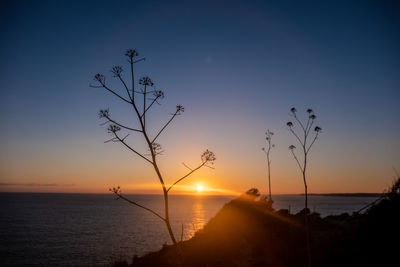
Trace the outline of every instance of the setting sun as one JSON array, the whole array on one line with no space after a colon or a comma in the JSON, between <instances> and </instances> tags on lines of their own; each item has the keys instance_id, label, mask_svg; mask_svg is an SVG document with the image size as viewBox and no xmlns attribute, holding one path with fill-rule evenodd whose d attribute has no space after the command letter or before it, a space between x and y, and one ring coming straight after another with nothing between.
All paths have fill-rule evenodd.
<instances>
[{"instance_id":1,"label":"setting sun","mask_svg":"<svg viewBox=\"0 0 400 267\"><path fill-rule=\"evenodd\" d=\"M203 190L203 186L202 185L198 185L197 187L197 191L200 192Z\"/></svg>"}]
</instances>

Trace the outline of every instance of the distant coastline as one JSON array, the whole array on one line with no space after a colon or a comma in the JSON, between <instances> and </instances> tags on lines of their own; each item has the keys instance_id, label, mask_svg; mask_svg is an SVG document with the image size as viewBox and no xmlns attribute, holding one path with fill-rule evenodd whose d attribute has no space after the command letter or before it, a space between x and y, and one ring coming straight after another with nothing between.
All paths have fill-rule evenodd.
<instances>
[{"instance_id":1,"label":"distant coastline","mask_svg":"<svg viewBox=\"0 0 400 267\"><path fill-rule=\"evenodd\" d=\"M383 195L383 193L314 193L310 194L307 195L311 196L320 196L337 197L379 197ZM298 194L301 195L305 195L303 194Z\"/></svg>"}]
</instances>

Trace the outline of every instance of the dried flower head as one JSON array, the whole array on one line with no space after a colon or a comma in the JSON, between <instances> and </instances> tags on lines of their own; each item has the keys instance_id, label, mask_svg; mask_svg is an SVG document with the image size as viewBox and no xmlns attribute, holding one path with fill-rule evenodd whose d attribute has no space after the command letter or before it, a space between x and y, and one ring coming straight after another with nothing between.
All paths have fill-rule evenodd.
<instances>
[{"instance_id":1,"label":"dried flower head","mask_svg":"<svg viewBox=\"0 0 400 267\"><path fill-rule=\"evenodd\" d=\"M216 159L216 158L215 154L211 151L210 151L207 149L201 156L201 160L204 162L210 162L212 165L213 163Z\"/></svg>"},{"instance_id":2,"label":"dried flower head","mask_svg":"<svg viewBox=\"0 0 400 267\"><path fill-rule=\"evenodd\" d=\"M265 132L266 136L266 139L269 143L271 141L272 137L274 134L273 132L268 129L266 133Z\"/></svg>"},{"instance_id":3,"label":"dried flower head","mask_svg":"<svg viewBox=\"0 0 400 267\"><path fill-rule=\"evenodd\" d=\"M139 83L139 84L149 86L153 86L154 84L151 79L147 76L140 78Z\"/></svg>"},{"instance_id":4,"label":"dried flower head","mask_svg":"<svg viewBox=\"0 0 400 267\"><path fill-rule=\"evenodd\" d=\"M294 114L297 112L297 111L295 107L293 107L289 110Z\"/></svg>"},{"instance_id":5,"label":"dried flower head","mask_svg":"<svg viewBox=\"0 0 400 267\"><path fill-rule=\"evenodd\" d=\"M100 73L96 74L94 77L94 80L99 82L100 84L104 85L105 83L105 76L102 74L98 74Z\"/></svg>"},{"instance_id":6,"label":"dried flower head","mask_svg":"<svg viewBox=\"0 0 400 267\"><path fill-rule=\"evenodd\" d=\"M318 126L317 125L314 129L315 132L320 132L322 129Z\"/></svg>"},{"instance_id":7,"label":"dried flower head","mask_svg":"<svg viewBox=\"0 0 400 267\"><path fill-rule=\"evenodd\" d=\"M309 116L310 119L315 120L316 119L316 115L313 114Z\"/></svg>"},{"instance_id":8,"label":"dried flower head","mask_svg":"<svg viewBox=\"0 0 400 267\"><path fill-rule=\"evenodd\" d=\"M266 133L264 134L271 136L275 134L268 129Z\"/></svg>"},{"instance_id":9,"label":"dried flower head","mask_svg":"<svg viewBox=\"0 0 400 267\"><path fill-rule=\"evenodd\" d=\"M111 71L113 73L113 77L121 77L121 74L123 70L121 66L114 66Z\"/></svg>"},{"instance_id":10,"label":"dried flower head","mask_svg":"<svg viewBox=\"0 0 400 267\"><path fill-rule=\"evenodd\" d=\"M109 191L114 193L115 194L120 195L121 194L121 190L120 186L118 186L116 187L110 188Z\"/></svg>"},{"instance_id":11,"label":"dried flower head","mask_svg":"<svg viewBox=\"0 0 400 267\"><path fill-rule=\"evenodd\" d=\"M313 113L313 110L311 109L307 109L307 113L309 113L309 114Z\"/></svg>"},{"instance_id":12,"label":"dried flower head","mask_svg":"<svg viewBox=\"0 0 400 267\"><path fill-rule=\"evenodd\" d=\"M99 112L99 118L109 117L109 109L101 109Z\"/></svg>"},{"instance_id":13,"label":"dried flower head","mask_svg":"<svg viewBox=\"0 0 400 267\"><path fill-rule=\"evenodd\" d=\"M289 127L292 127L293 125L293 123L289 121L289 123L288 121L286 125Z\"/></svg>"},{"instance_id":14,"label":"dried flower head","mask_svg":"<svg viewBox=\"0 0 400 267\"><path fill-rule=\"evenodd\" d=\"M289 148L289 150L292 150L296 148L294 145L290 145Z\"/></svg>"},{"instance_id":15,"label":"dried flower head","mask_svg":"<svg viewBox=\"0 0 400 267\"><path fill-rule=\"evenodd\" d=\"M271 145L272 137L274 134L273 132L268 129L267 130L265 134L266 134L265 140L266 138L267 143L265 148L262 148L263 151L267 153L269 153L271 148L274 148L275 146L276 145L272 144Z\"/></svg>"},{"instance_id":16,"label":"dried flower head","mask_svg":"<svg viewBox=\"0 0 400 267\"><path fill-rule=\"evenodd\" d=\"M176 113L179 114L182 112L184 112L184 107L181 105L177 105L176 108Z\"/></svg>"},{"instance_id":17,"label":"dried flower head","mask_svg":"<svg viewBox=\"0 0 400 267\"><path fill-rule=\"evenodd\" d=\"M114 124L111 124L107 129L109 133L116 133L116 132L121 130L122 129L118 126Z\"/></svg>"},{"instance_id":18,"label":"dried flower head","mask_svg":"<svg viewBox=\"0 0 400 267\"><path fill-rule=\"evenodd\" d=\"M157 98L163 99L164 97L164 92L160 90L155 90L153 93L154 97Z\"/></svg>"},{"instance_id":19,"label":"dried flower head","mask_svg":"<svg viewBox=\"0 0 400 267\"><path fill-rule=\"evenodd\" d=\"M136 50L132 49L128 49L125 54L126 56L130 58L131 61L134 57L140 56L139 55L139 54Z\"/></svg>"}]
</instances>

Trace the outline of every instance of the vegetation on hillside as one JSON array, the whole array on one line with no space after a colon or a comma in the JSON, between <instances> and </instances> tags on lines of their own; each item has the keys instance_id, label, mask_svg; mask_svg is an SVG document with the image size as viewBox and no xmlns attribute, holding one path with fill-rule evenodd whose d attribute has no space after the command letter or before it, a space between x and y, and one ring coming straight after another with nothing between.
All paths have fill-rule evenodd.
<instances>
[{"instance_id":1,"label":"vegetation on hillside","mask_svg":"<svg viewBox=\"0 0 400 267\"><path fill-rule=\"evenodd\" d=\"M245 194L240 197L226 204L212 220L191 239L180 243L176 246L165 246L160 251L149 254L139 258L135 257L132 263L120 262L115 266L286 266L307 266L308 262L304 240L304 210L295 215L289 214L288 210L275 210L266 207L265 202L261 200L254 194ZM312 266L387 266L397 262L397 254L400 237L399 229L400 221L400 177L378 202L371 206L363 213L344 214L322 218L316 213L310 213L309 222L313 229L311 240Z\"/></svg>"}]
</instances>

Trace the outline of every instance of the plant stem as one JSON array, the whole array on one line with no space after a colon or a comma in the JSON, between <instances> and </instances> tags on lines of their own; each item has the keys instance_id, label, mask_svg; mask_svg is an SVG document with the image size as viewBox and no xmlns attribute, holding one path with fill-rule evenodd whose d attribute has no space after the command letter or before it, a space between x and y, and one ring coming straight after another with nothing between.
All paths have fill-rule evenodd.
<instances>
[{"instance_id":1,"label":"plant stem","mask_svg":"<svg viewBox=\"0 0 400 267\"><path fill-rule=\"evenodd\" d=\"M269 154L270 150L269 148L267 155L268 169L268 173L269 189L269 199L272 200L271 189L271 184L270 169L270 161Z\"/></svg>"}]
</instances>

